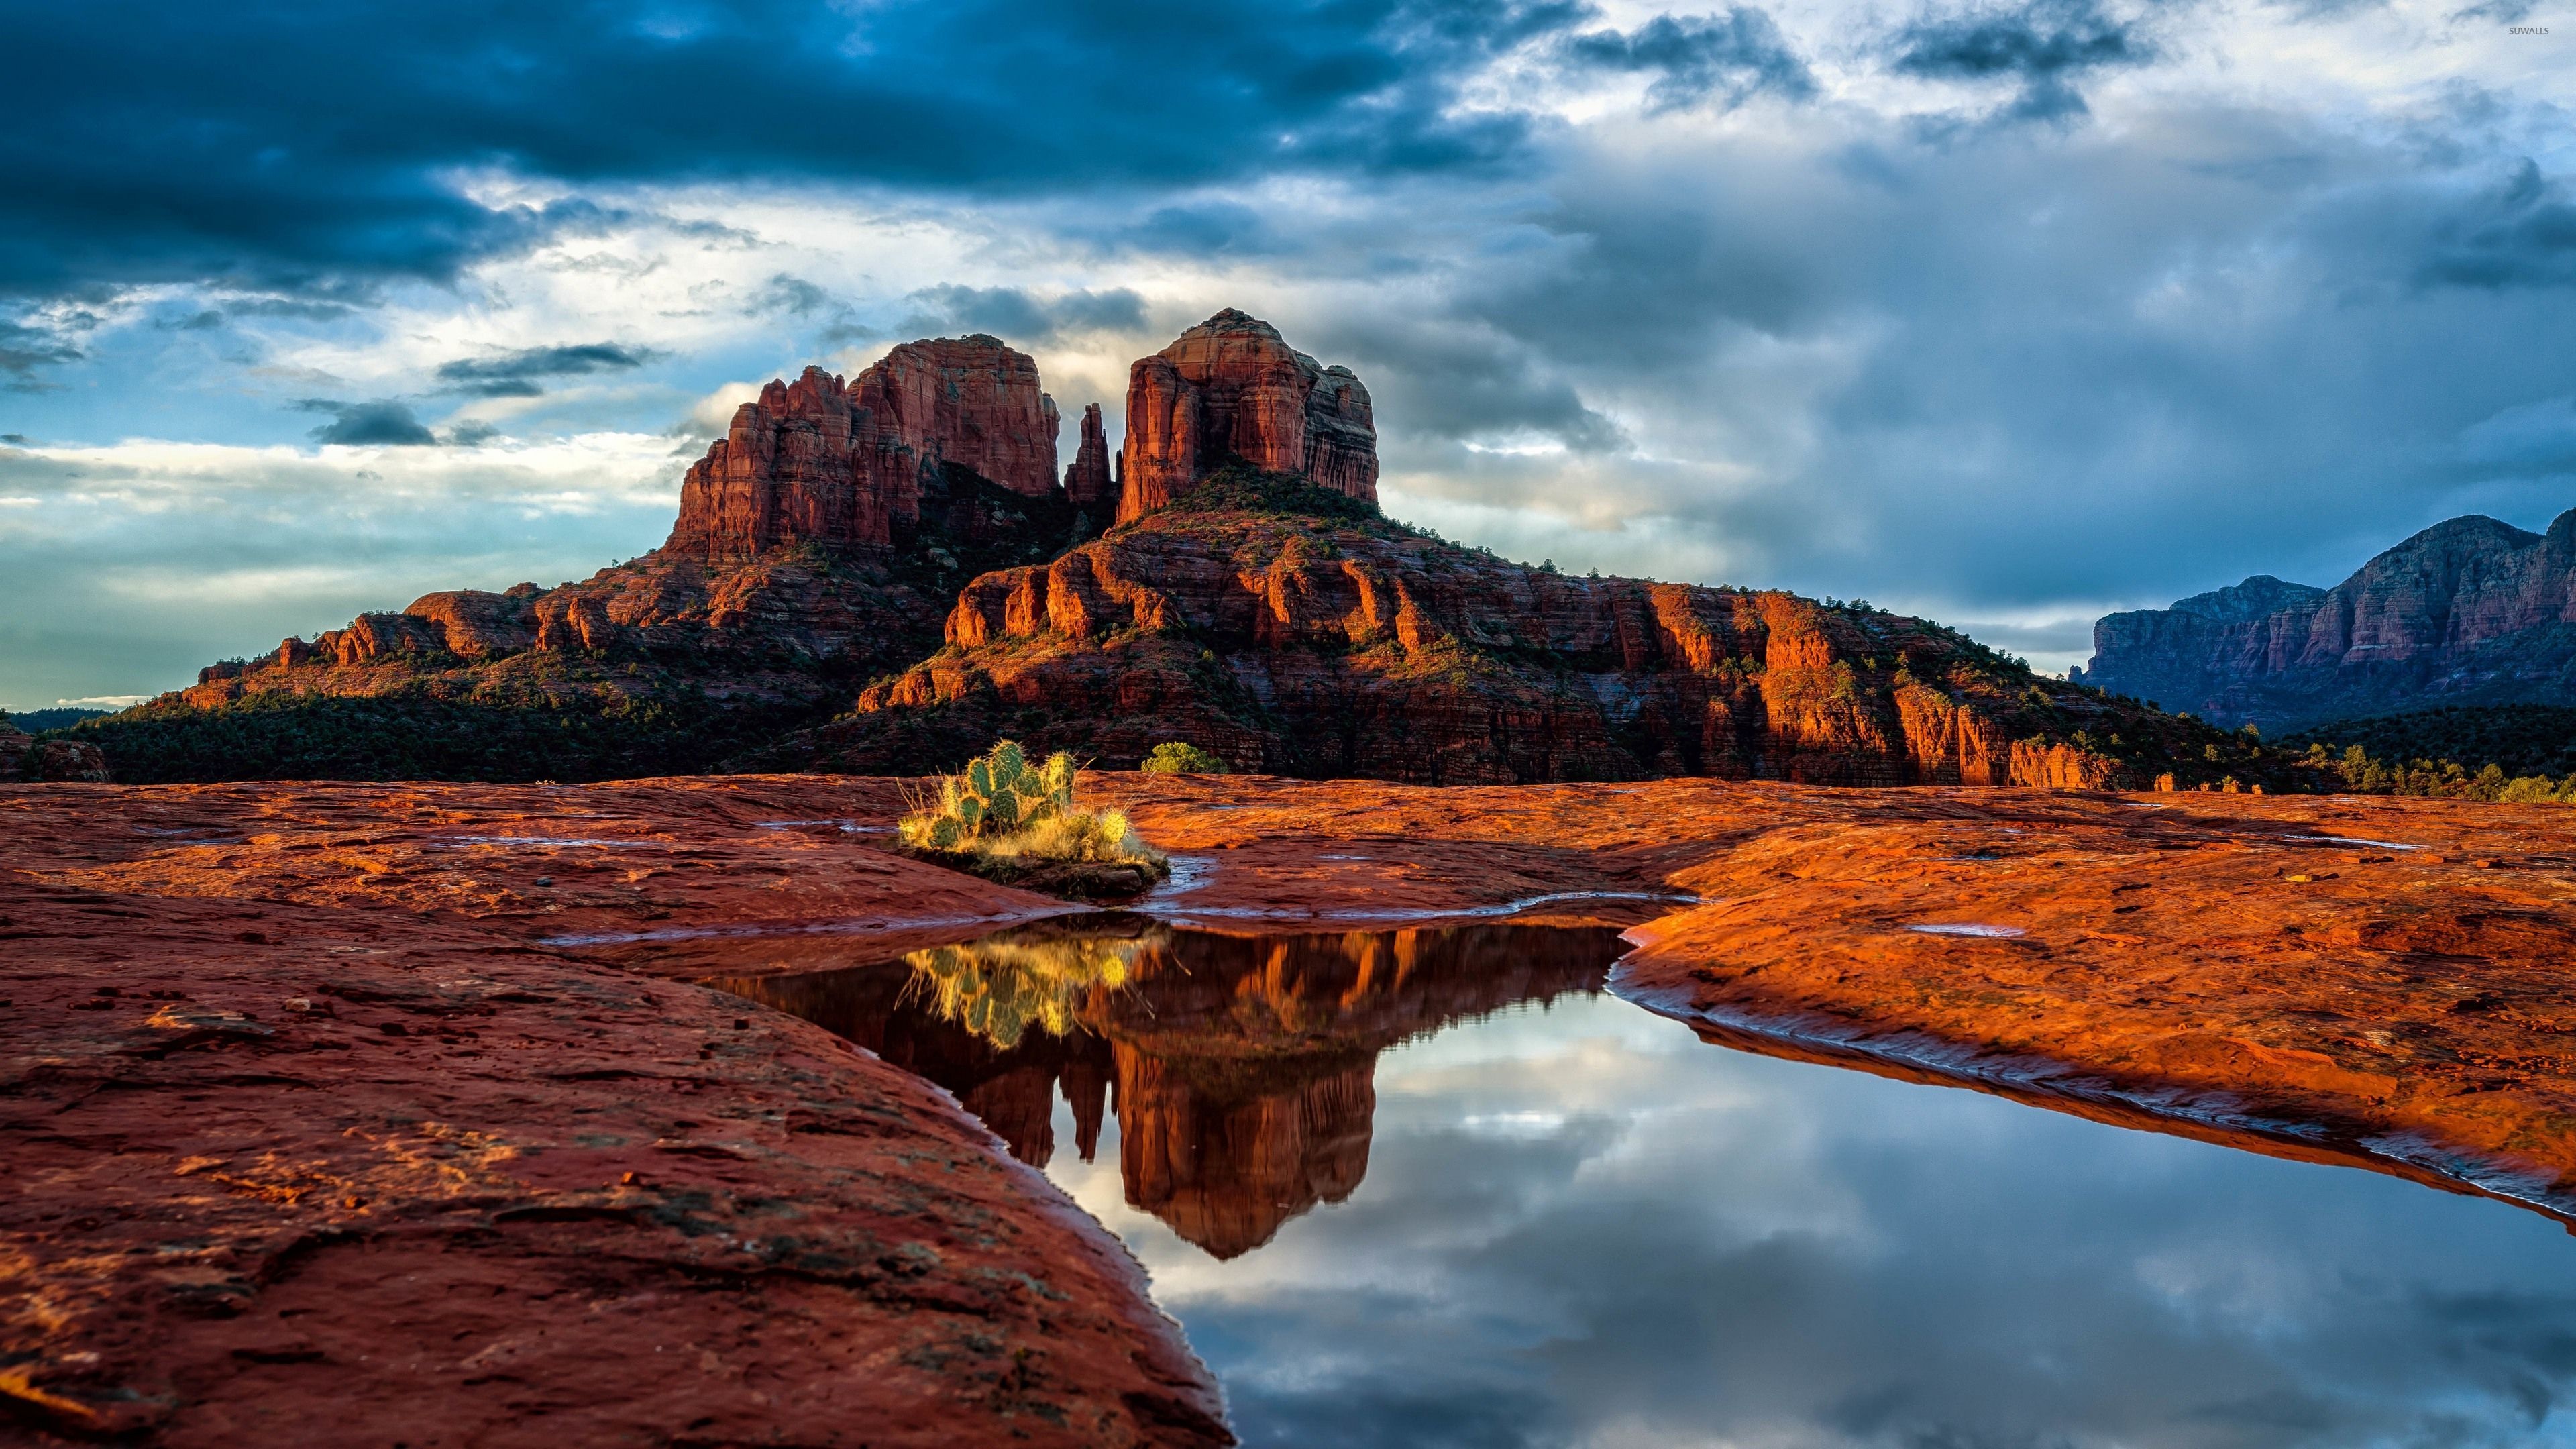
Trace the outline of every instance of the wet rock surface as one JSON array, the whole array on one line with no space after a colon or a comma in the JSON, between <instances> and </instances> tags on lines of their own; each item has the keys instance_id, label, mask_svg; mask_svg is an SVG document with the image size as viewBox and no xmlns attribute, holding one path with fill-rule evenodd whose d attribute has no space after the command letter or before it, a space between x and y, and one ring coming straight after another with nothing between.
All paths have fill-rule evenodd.
<instances>
[{"instance_id":1,"label":"wet rock surface","mask_svg":"<svg viewBox=\"0 0 2576 1449\"><path fill-rule=\"evenodd\" d=\"M170 1443L255 1439L276 1404L302 1404L363 1440L433 1393L496 1444L646 1423L722 1443L805 1422L818 1443L866 1418L874 1442L984 1442L1026 1428L1042 1442L1206 1442L1204 1381L1137 1324L1138 1290L964 1119L902 1075L798 1026L667 977L760 977L882 959L1072 908L901 858L879 844L905 802L902 781L759 777L578 787L13 785L0 790L0 904L12 1159L0 1216L24 1286L10 1302L10 1392L47 1426L151 1426ZM1153 917L1253 935L1499 919L1637 928L1615 989L1722 1036L2020 1093L2058 1106L2477 1187L2573 1217L2576 833L2562 809L2421 801L1945 788L1859 790L1716 780L1434 789L1362 781L1087 775L1083 798L1124 809L1179 868L1142 903ZM1403 1030L1405 983L1473 1005L1474 981L1350 975L1356 960L1181 978L1154 1021L1102 1018L1135 1046L1134 1102L1173 1108L1136 1141L1245 1147L1167 1192L1140 1158L1137 1190L1215 1245L1257 1240L1272 1220L1254 1198L1338 1191L1360 1079L1289 1037L1317 1022L1373 1041L1381 998ZM908 1241L931 1244L940 1264L913 1278L877 1260ZM1267 1002L1290 1036L1240 1033L1244 1003ZM1205 1069L1231 1053L1284 1065L1278 1079ZM642 1365L645 1343L684 1343L689 1370ZM1027 1128L1000 1073L992 1114ZM1023 1270L1070 1300L1009 1288Z\"/></svg>"},{"instance_id":2,"label":"wet rock surface","mask_svg":"<svg viewBox=\"0 0 2576 1449\"><path fill-rule=\"evenodd\" d=\"M672 851L529 844L532 839L747 836L769 884L735 883L752 900L776 887L800 837L679 803L657 832L550 812L543 827L478 802L474 821L412 821L420 792L312 791L259 808L222 790L124 793L49 786L0 798L0 928L9 961L0 1020L0 1133L11 1142L0 1220L10 1259L1 1385L27 1436L137 1436L158 1444L395 1443L1215 1444L1227 1442L1208 1381L1118 1248L941 1094L814 1028L686 983L662 982L535 944L545 920L648 928L669 910L640 902L529 911L515 891L591 897L579 860L612 856L649 879L673 868ZM476 852L511 859L460 894L427 884ZM817 845L854 870L867 851L826 823ZM882 896L855 887L802 904L846 911ZM1011 894L967 881L975 905L1008 913ZM909 910L941 902L937 886L894 893Z\"/></svg>"}]
</instances>

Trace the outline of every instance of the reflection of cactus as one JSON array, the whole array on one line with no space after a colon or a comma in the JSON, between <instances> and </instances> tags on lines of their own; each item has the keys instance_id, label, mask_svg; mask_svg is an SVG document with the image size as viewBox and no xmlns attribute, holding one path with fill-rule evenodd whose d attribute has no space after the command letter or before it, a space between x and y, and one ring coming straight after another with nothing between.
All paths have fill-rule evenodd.
<instances>
[{"instance_id":1,"label":"reflection of cactus","mask_svg":"<svg viewBox=\"0 0 2576 1449\"><path fill-rule=\"evenodd\" d=\"M1007 1051L1034 1025L1053 1035L1067 1035L1075 1028L1077 1008L1094 987L1118 988L1128 983L1136 956L1148 942L1130 938L1061 938L1031 941L990 941L916 951L906 956L917 984L929 992L939 1015L962 1026Z\"/></svg>"}]
</instances>

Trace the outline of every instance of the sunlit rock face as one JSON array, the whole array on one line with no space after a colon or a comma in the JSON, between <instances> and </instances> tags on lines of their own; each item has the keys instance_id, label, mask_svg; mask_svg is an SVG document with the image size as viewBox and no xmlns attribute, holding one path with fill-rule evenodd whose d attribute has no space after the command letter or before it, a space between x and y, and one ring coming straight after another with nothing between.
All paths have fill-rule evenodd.
<instances>
[{"instance_id":1,"label":"sunlit rock face","mask_svg":"<svg viewBox=\"0 0 2576 1449\"><path fill-rule=\"evenodd\" d=\"M1230 307L1191 329L1164 350L1134 363L1128 394L1120 521L1136 518L1177 498L1228 461L1240 460L1266 470L1304 475L1320 486L1373 504L1379 470L1369 395L1354 373L1341 366L1326 367L1286 344L1271 325Z\"/></svg>"},{"instance_id":2,"label":"sunlit rock face","mask_svg":"<svg viewBox=\"0 0 2576 1449\"><path fill-rule=\"evenodd\" d=\"M810 1019L949 1089L1024 1161L1044 1165L1056 1149L1051 1107L1059 1089L1074 1117L1077 1151L1088 1162L1098 1146L1106 1099L1115 1108L1125 1197L1215 1258L1232 1258L1267 1243L1289 1219L1354 1192L1368 1171L1376 1057L1391 1045L1510 1003L1598 990L1620 946L1612 931L1486 927L1261 938L1219 936L1108 916L1078 930L1059 922L1004 933L985 942L914 953L909 966L718 984Z\"/></svg>"},{"instance_id":3,"label":"sunlit rock face","mask_svg":"<svg viewBox=\"0 0 2576 1449\"><path fill-rule=\"evenodd\" d=\"M1001 735L1111 766L1132 766L1163 740L1189 740L1245 771L1317 778L1360 776L1428 784L1505 784L1697 774L1864 786L1912 784L2145 785L2200 743L2151 744L2182 727L2048 681L1927 621L1767 592L1565 575L1445 543L1295 483L1265 497L1232 468L1181 500L1040 565L992 571L963 588L944 625L949 650L862 689L851 713L800 738L768 766L900 775L942 767ZM1276 500L1291 497L1341 511L1294 514Z\"/></svg>"},{"instance_id":4,"label":"sunlit rock face","mask_svg":"<svg viewBox=\"0 0 2576 1449\"><path fill-rule=\"evenodd\" d=\"M2576 510L2536 535L2479 515L2447 520L2380 554L2331 590L2293 584L2266 576L2179 601L2172 608L2109 614L2094 625L2094 655L2083 682L2232 725L2251 722L2271 731L2330 720L2445 704L2576 703L2568 667L2576 662Z\"/></svg>"},{"instance_id":5,"label":"sunlit rock face","mask_svg":"<svg viewBox=\"0 0 2576 1449\"><path fill-rule=\"evenodd\" d=\"M849 381L811 366L793 383L773 379L758 400L738 407L728 432L686 475L679 514L664 552L713 564L738 562L779 546L808 542L835 548L889 546L898 527L920 517L924 474L947 462L964 467L1020 495L1046 499L1056 490L1057 409L1040 387L1035 360L987 335L906 343Z\"/></svg>"},{"instance_id":6,"label":"sunlit rock face","mask_svg":"<svg viewBox=\"0 0 2576 1449\"><path fill-rule=\"evenodd\" d=\"M1067 501L1077 507L1092 508L1115 501L1117 493L1100 405L1087 404L1080 425L1080 439L1074 462L1067 467L1064 482Z\"/></svg>"}]
</instances>

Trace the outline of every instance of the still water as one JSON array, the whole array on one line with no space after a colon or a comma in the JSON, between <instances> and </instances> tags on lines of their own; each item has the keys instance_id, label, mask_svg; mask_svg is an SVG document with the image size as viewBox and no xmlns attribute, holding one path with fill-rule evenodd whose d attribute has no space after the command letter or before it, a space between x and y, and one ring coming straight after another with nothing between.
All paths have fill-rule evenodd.
<instances>
[{"instance_id":1,"label":"still water","mask_svg":"<svg viewBox=\"0 0 2576 1449\"><path fill-rule=\"evenodd\" d=\"M1919 1449L2576 1444L2576 1241L2550 1218L2390 1177L2101 1124L2004 1099L1729 1049L1605 992L1611 933L1502 926L1253 939L1095 915L857 969L713 983L817 1021L948 1088L1127 1243L1226 1390L1237 1432L1259 1446L1883 1446Z\"/></svg>"}]
</instances>

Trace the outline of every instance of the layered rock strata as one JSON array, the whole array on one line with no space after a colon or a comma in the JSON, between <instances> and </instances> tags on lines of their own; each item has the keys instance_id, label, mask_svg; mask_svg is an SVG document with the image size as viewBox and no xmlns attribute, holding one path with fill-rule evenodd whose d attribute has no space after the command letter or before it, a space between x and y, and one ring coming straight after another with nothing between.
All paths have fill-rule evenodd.
<instances>
[{"instance_id":1,"label":"layered rock strata","mask_svg":"<svg viewBox=\"0 0 2576 1449\"><path fill-rule=\"evenodd\" d=\"M1300 776L1359 776L1447 784L1712 774L1850 784L1961 783L2099 787L2205 763L2193 728L2050 681L1925 621L1819 604L1787 594L1566 576L1449 545L1343 504L1340 518L1282 512L1281 498L1332 496L1229 479L1041 566L995 571L969 585L946 621L947 652L862 692L852 716L801 738L776 758L871 773L929 768L1000 732L1111 764L1133 763L1165 739L1193 741L1245 769Z\"/></svg>"},{"instance_id":2,"label":"layered rock strata","mask_svg":"<svg viewBox=\"0 0 2576 1449\"><path fill-rule=\"evenodd\" d=\"M1113 456L1107 442L1099 403L1087 404L1080 425L1080 440L1074 462L1068 466L1063 482L1067 501L1078 508L1097 509L1105 504L1114 505L1118 496L1111 460Z\"/></svg>"},{"instance_id":3,"label":"layered rock strata","mask_svg":"<svg viewBox=\"0 0 2576 1449\"><path fill-rule=\"evenodd\" d=\"M2179 601L2172 608L2113 614L2096 622L2092 663L2079 677L2090 684L2232 725L2253 723L2273 732L2328 720L2449 704L2576 704L2576 510L2536 535L2480 515L2453 519L2424 531L2373 559L2333 589L2318 589L2257 575L2244 584Z\"/></svg>"},{"instance_id":4,"label":"layered rock strata","mask_svg":"<svg viewBox=\"0 0 2576 1449\"><path fill-rule=\"evenodd\" d=\"M954 463L1027 498L1048 498L1055 492L1058 415L1029 356L981 335L903 344L849 382L811 366L793 383L772 380L757 400L738 407L728 431L685 476L678 518L663 552L715 565L745 561L773 548L804 543L840 548L892 546L899 529L918 523L924 477Z\"/></svg>"},{"instance_id":5,"label":"layered rock strata","mask_svg":"<svg viewBox=\"0 0 2576 1449\"><path fill-rule=\"evenodd\" d=\"M562 587L444 591L201 673L198 684L92 729L138 780L372 773L573 778L698 771L835 705L870 674L903 667L938 645L941 620L962 583L999 563L1048 559L1074 540L1084 511L1068 503L1055 478L1057 416L1029 356L979 336L904 344L849 381L810 367L795 382L773 380L686 475L677 519L663 548Z\"/></svg>"},{"instance_id":6,"label":"layered rock strata","mask_svg":"<svg viewBox=\"0 0 2576 1449\"><path fill-rule=\"evenodd\" d=\"M1373 415L1367 390L1347 367L1327 367L1287 345L1271 325L1229 307L1185 333L1165 349L1133 364L1127 402L1119 520L1129 521L1168 503L1229 462L1239 461L1264 470L1303 475L1327 489L1374 504L1378 472Z\"/></svg>"}]
</instances>

